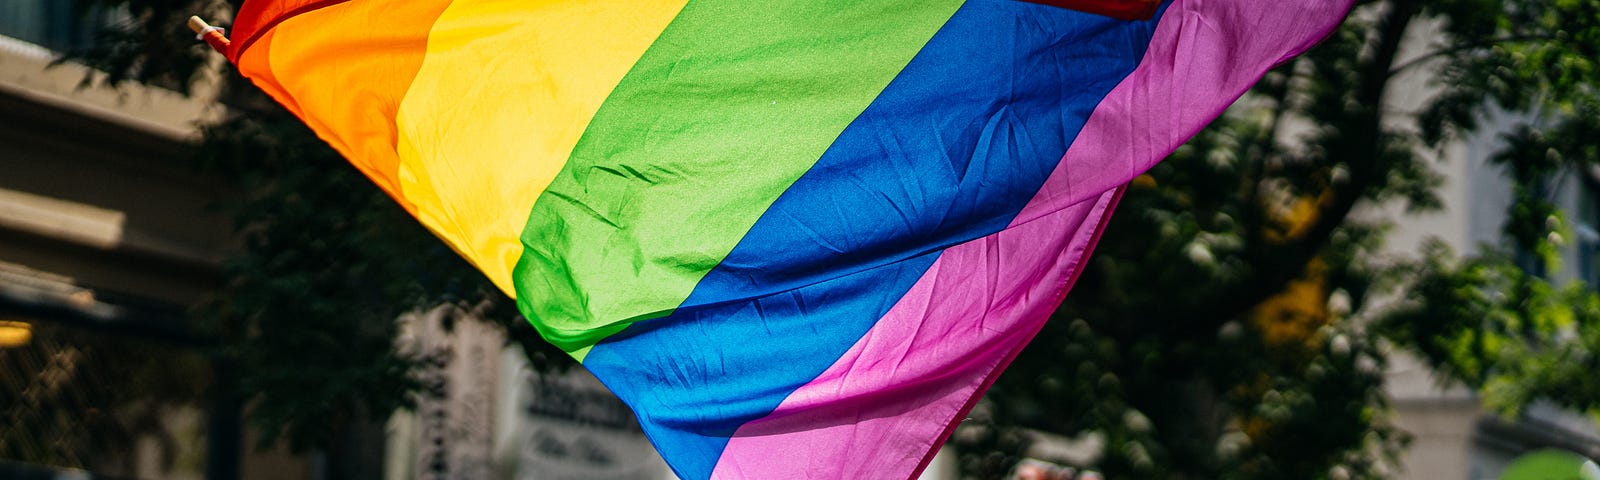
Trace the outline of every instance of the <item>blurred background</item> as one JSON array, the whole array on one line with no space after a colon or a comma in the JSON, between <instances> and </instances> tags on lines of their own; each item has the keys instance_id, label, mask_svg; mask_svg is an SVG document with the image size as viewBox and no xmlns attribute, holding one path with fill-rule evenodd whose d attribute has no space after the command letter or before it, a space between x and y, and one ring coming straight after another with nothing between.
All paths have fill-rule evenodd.
<instances>
[{"instance_id":1,"label":"blurred background","mask_svg":"<svg viewBox=\"0 0 1600 480\"><path fill-rule=\"evenodd\" d=\"M1313 51L1276 69L1217 121L1151 172L1133 181L1089 268L1054 318L953 435L923 478L1130 479L1578 479L1585 458L1600 458L1600 204L1600 0L1361 1L1346 25ZM623 405L536 335L497 292L287 113L237 77L183 26L192 13L226 26L235 3L203 0L0 0L0 478L229 479L657 479L672 478Z\"/></svg>"}]
</instances>

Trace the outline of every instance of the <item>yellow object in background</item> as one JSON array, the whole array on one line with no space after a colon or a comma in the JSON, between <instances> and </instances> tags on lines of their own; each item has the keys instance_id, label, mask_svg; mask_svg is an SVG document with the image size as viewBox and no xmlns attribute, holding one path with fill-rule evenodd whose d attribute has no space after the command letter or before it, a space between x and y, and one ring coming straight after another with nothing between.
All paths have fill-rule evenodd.
<instances>
[{"instance_id":1,"label":"yellow object in background","mask_svg":"<svg viewBox=\"0 0 1600 480\"><path fill-rule=\"evenodd\" d=\"M22 346L27 344L32 340L31 324L19 321L0 321L0 348L5 348Z\"/></svg>"}]
</instances>

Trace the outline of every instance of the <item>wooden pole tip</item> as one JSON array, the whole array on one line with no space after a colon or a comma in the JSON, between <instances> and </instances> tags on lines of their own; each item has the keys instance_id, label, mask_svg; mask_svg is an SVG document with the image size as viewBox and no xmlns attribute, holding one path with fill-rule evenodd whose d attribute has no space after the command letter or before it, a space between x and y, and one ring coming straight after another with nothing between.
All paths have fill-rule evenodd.
<instances>
[{"instance_id":1,"label":"wooden pole tip","mask_svg":"<svg viewBox=\"0 0 1600 480\"><path fill-rule=\"evenodd\" d=\"M202 34L207 31L211 26L197 16L190 16L186 25L197 34Z\"/></svg>"}]
</instances>

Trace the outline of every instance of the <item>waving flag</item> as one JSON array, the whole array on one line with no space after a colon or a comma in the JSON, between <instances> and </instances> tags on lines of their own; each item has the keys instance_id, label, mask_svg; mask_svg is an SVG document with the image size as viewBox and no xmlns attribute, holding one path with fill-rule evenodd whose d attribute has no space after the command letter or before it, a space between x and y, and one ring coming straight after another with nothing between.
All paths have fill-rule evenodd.
<instances>
[{"instance_id":1,"label":"waving flag","mask_svg":"<svg viewBox=\"0 0 1600 480\"><path fill-rule=\"evenodd\" d=\"M1269 68L1301 52L1332 30L1349 8L1350 0L1040 0L1051 5L1005 0L543 2L523 0L249 0L238 14L228 58L509 294L546 339L573 355L633 408L648 436L679 475L688 478L901 478L919 471L969 408L1062 300L1103 228L1123 184L1162 158L1223 110Z\"/></svg>"}]
</instances>

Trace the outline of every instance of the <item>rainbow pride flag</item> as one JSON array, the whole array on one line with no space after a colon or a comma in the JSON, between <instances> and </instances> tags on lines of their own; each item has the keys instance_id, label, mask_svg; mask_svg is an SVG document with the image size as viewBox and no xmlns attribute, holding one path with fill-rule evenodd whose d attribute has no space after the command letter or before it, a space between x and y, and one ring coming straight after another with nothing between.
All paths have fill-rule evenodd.
<instances>
[{"instance_id":1,"label":"rainbow pride flag","mask_svg":"<svg viewBox=\"0 0 1600 480\"><path fill-rule=\"evenodd\" d=\"M1336 28L1351 0L1042 0L1110 15L1010 0L548 2L525 0L248 0L236 17L229 59L510 295L546 339L574 356L633 408L649 438L682 478L904 478L919 471L995 377L1038 330L1078 276L1125 184L1169 153L1229 105L1271 67L1305 50Z\"/></svg>"}]
</instances>

